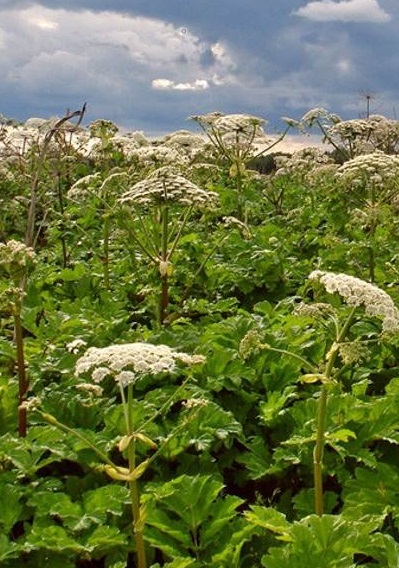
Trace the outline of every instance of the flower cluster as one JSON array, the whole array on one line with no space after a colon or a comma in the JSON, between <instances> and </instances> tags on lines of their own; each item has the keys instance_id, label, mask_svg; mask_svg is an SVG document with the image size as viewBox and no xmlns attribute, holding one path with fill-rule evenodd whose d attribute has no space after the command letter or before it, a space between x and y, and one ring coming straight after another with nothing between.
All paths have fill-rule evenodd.
<instances>
[{"instance_id":1,"label":"flower cluster","mask_svg":"<svg viewBox=\"0 0 399 568\"><path fill-rule=\"evenodd\" d=\"M304 302L301 302L295 306L293 313L298 316L307 317L314 319L320 319L322 320L335 315L335 309L330 304L319 302L315 302L311 304L308 304Z\"/></svg>"},{"instance_id":2,"label":"flower cluster","mask_svg":"<svg viewBox=\"0 0 399 568\"><path fill-rule=\"evenodd\" d=\"M92 137L97 137L103 139L109 139L117 133L119 129L112 121L104 119L99 119L92 122L89 126L89 132Z\"/></svg>"},{"instance_id":3,"label":"flower cluster","mask_svg":"<svg viewBox=\"0 0 399 568\"><path fill-rule=\"evenodd\" d=\"M266 122L263 118L245 114L232 114L228 115L224 115L217 118L213 123L214 128L218 130L221 135L232 132L240 133L247 136L252 136L255 134L262 136L263 132L261 128Z\"/></svg>"},{"instance_id":4,"label":"flower cluster","mask_svg":"<svg viewBox=\"0 0 399 568\"><path fill-rule=\"evenodd\" d=\"M358 156L344 163L337 171L336 175L337 179L348 185L353 189L362 189L371 186L379 191L379 195L390 195L399 191L399 184L398 180L399 174L399 157L385 154L381 152L374 152L369 154Z\"/></svg>"},{"instance_id":5,"label":"flower cluster","mask_svg":"<svg viewBox=\"0 0 399 568\"><path fill-rule=\"evenodd\" d=\"M35 262L35 254L33 248L27 246L19 241L11 240L6 243L0 243L0 265L14 280L14 282L18 284L18 279L26 272L27 268Z\"/></svg>"},{"instance_id":6,"label":"flower cluster","mask_svg":"<svg viewBox=\"0 0 399 568\"><path fill-rule=\"evenodd\" d=\"M143 205L154 203L162 203L173 202L188 206L206 207L216 206L218 199L217 193L203 190L193 183L181 175L175 173L171 168L163 167L150 174L145 180L137 183L120 198L121 203L130 202L134 202Z\"/></svg>"},{"instance_id":7,"label":"flower cluster","mask_svg":"<svg viewBox=\"0 0 399 568\"><path fill-rule=\"evenodd\" d=\"M95 196L99 197L105 200L109 201L110 195L120 193L120 187L129 181L129 172L125 171L120 168L114 168L108 176L104 180L102 177L100 172L90 174L79 179L69 190L66 196L73 201L81 201L89 198Z\"/></svg>"},{"instance_id":8,"label":"flower cluster","mask_svg":"<svg viewBox=\"0 0 399 568\"><path fill-rule=\"evenodd\" d=\"M182 153L181 149L174 146L161 145L157 146L153 145L148 145L135 149L131 152L129 157L134 157L141 163L144 165L157 165L161 164L165 165L170 164L183 164L188 162L188 158Z\"/></svg>"},{"instance_id":9,"label":"flower cluster","mask_svg":"<svg viewBox=\"0 0 399 568\"><path fill-rule=\"evenodd\" d=\"M340 343L338 347L339 354L342 360L345 365L351 365L355 363L359 363L367 359L369 355L369 350L367 346L358 341L348 342Z\"/></svg>"},{"instance_id":10,"label":"flower cluster","mask_svg":"<svg viewBox=\"0 0 399 568\"><path fill-rule=\"evenodd\" d=\"M317 107L308 111L301 119L301 123L306 126L311 127L316 123L322 123L324 127L327 124L335 124L341 122L341 118L337 115L333 113L330 113L327 109Z\"/></svg>"},{"instance_id":11,"label":"flower cluster","mask_svg":"<svg viewBox=\"0 0 399 568\"><path fill-rule=\"evenodd\" d=\"M353 119L339 122L328 129L328 137L339 145L347 146L350 151L351 155L358 155L372 152L379 150L387 154L396 153L398 149L399 139L399 121L390 119L380 115L373 115L364 119Z\"/></svg>"},{"instance_id":12,"label":"flower cluster","mask_svg":"<svg viewBox=\"0 0 399 568\"><path fill-rule=\"evenodd\" d=\"M376 286L360 279L349 275L340 273L324 272L319 270L315 270L309 275L309 279L319 281L324 287L329 294L338 293L345 301L349 305L354 307L359 306L363 306L368 316L382 318L382 327L383 331L399 331L399 312L390 296L385 292Z\"/></svg>"},{"instance_id":13,"label":"flower cluster","mask_svg":"<svg viewBox=\"0 0 399 568\"><path fill-rule=\"evenodd\" d=\"M257 353L261 350L264 345L262 342L261 331L259 328L253 328L247 332L240 342L239 347L239 354L242 359L245 360L249 359L252 355Z\"/></svg>"},{"instance_id":14,"label":"flower cluster","mask_svg":"<svg viewBox=\"0 0 399 568\"><path fill-rule=\"evenodd\" d=\"M205 361L201 355L190 355L182 352L178 352L165 345L154 345L149 343L137 342L129 344L117 344L102 348L90 347L77 362L75 370L76 376L89 373L95 383L99 383L107 376L113 376L120 386L124 387L135 382L143 376L154 375L162 373L173 373L177 367L177 361L189 366Z\"/></svg>"},{"instance_id":15,"label":"flower cluster","mask_svg":"<svg viewBox=\"0 0 399 568\"><path fill-rule=\"evenodd\" d=\"M288 175L292 176L292 175L304 177L311 172L322 167L334 165L333 159L324 151L320 148L314 147L308 147L295 152L290 156L280 156L276 158L276 163L277 169L275 175L277 177Z\"/></svg>"},{"instance_id":16,"label":"flower cluster","mask_svg":"<svg viewBox=\"0 0 399 568\"><path fill-rule=\"evenodd\" d=\"M235 147L242 150L248 150L255 140L260 143L270 143L263 130L263 126L267 123L265 120L259 117L245 114L232 114L226 115L215 112L204 115L189 117L197 122L208 136L212 144L219 149Z\"/></svg>"},{"instance_id":17,"label":"flower cluster","mask_svg":"<svg viewBox=\"0 0 399 568\"><path fill-rule=\"evenodd\" d=\"M205 141L203 137L186 130L179 130L165 136L163 140L163 144L168 146L173 145L177 145L178 147L186 149L191 151L202 147L205 145Z\"/></svg>"},{"instance_id":18,"label":"flower cluster","mask_svg":"<svg viewBox=\"0 0 399 568\"><path fill-rule=\"evenodd\" d=\"M75 354L76 354L80 351L87 345L86 341L80 338L78 338L66 344L66 348L68 352Z\"/></svg>"},{"instance_id":19,"label":"flower cluster","mask_svg":"<svg viewBox=\"0 0 399 568\"><path fill-rule=\"evenodd\" d=\"M15 240L11 240L6 243L0 243L0 265L7 265L12 264L17 265L21 267L25 267L29 264L35 260L35 254L33 248L27 247L24 243Z\"/></svg>"}]
</instances>

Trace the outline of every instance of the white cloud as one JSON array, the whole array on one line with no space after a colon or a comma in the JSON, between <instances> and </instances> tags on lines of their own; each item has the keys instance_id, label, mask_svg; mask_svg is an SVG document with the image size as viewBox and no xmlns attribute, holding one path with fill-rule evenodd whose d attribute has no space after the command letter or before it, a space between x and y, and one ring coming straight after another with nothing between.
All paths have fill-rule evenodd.
<instances>
[{"instance_id":1,"label":"white cloud","mask_svg":"<svg viewBox=\"0 0 399 568\"><path fill-rule=\"evenodd\" d=\"M54 30L58 29L59 25L57 22L47 17L40 15L31 14L30 11L26 11L24 16L27 23L37 27L43 30Z\"/></svg>"},{"instance_id":2,"label":"white cloud","mask_svg":"<svg viewBox=\"0 0 399 568\"><path fill-rule=\"evenodd\" d=\"M193 82L177 83L173 81L166 79L156 79L152 81L152 87L157 90L178 90L182 91L187 90L203 90L209 88L209 84L207 80L197 79Z\"/></svg>"},{"instance_id":3,"label":"white cloud","mask_svg":"<svg viewBox=\"0 0 399 568\"><path fill-rule=\"evenodd\" d=\"M342 0L338 1L330 0L316 0L308 3L292 14L316 21L336 21L364 23L368 22L373 23L384 23L391 20L391 16L381 8L377 0Z\"/></svg>"},{"instance_id":4,"label":"white cloud","mask_svg":"<svg viewBox=\"0 0 399 568\"><path fill-rule=\"evenodd\" d=\"M156 120L156 111L165 115L165 123L173 113L171 100L161 100L159 90L167 90L184 93L209 91L218 86L213 77L230 77L232 59L226 46L216 48L217 53L204 64L204 53L213 53L214 41L203 39L189 30L182 33L181 27L158 19L111 11L93 12L89 10L75 11L67 9L52 9L36 4L17 9L0 9L0 74L3 79L0 83L0 98L3 102L3 112L8 115L15 114L11 106L5 107L7 101L18 101L21 108L31 109L34 103L34 114L47 116L87 101L89 112L125 124L134 117L149 115L148 108L154 108L151 120ZM193 112L191 99L179 97L187 106L181 108L182 119Z\"/></svg>"}]
</instances>

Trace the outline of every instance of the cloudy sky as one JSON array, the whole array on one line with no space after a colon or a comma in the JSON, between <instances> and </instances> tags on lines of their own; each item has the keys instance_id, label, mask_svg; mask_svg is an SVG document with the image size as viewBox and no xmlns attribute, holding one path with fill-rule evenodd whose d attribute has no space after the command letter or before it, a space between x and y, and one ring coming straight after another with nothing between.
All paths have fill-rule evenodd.
<instances>
[{"instance_id":1,"label":"cloudy sky","mask_svg":"<svg viewBox=\"0 0 399 568\"><path fill-rule=\"evenodd\" d=\"M87 101L86 124L98 118L106 118L129 130L142 130L147 134L159 134L196 126L186 120L188 116L213 111L254 114L269 120L268 132L273 133L281 128L281 115L298 119L311 108L324 107L346 118L360 117L366 110L366 97L370 95L371 111L394 118L399 111L399 0L52 0L0 0L0 115L23 121L30 117L62 116L67 109L77 110Z\"/></svg>"}]
</instances>

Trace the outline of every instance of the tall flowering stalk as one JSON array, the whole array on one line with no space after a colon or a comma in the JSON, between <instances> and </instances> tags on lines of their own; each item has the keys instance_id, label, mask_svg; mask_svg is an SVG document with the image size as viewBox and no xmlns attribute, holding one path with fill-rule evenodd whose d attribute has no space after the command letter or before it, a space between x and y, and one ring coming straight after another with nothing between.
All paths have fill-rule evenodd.
<instances>
[{"instance_id":1,"label":"tall flowering stalk","mask_svg":"<svg viewBox=\"0 0 399 568\"><path fill-rule=\"evenodd\" d=\"M129 178L129 172L116 167L107 172L105 175L99 172L84 177L77 181L68 192L67 196L69 201L80 208L84 204L88 204L90 200L97 202L96 214L100 215L102 226L102 238L99 243L93 244L93 251L97 254L101 261L103 276L104 289L109 290L111 286L111 268L110 251L113 228L113 220L117 211L117 198L120 193L120 188ZM95 249L99 246L99 250Z\"/></svg>"},{"instance_id":2,"label":"tall flowering stalk","mask_svg":"<svg viewBox=\"0 0 399 568\"><path fill-rule=\"evenodd\" d=\"M354 365L365 356L365 345L361 337L354 340L351 333L352 325L362 317L361 310L367 318L375 318L381 322L381 329L383 334L399 333L399 312L390 296L378 287L353 276L315 270L308 277L315 287L323 288L328 294L337 294L350 309L345 312L344 318L340 318L340 312L331 305L317 302L313 304L300 304L295 310L297 315L305 315L324 322L324 329L332 330L332 336L327 336L329 341L322 361L317 365L298 354L262 343L256 332L251 331L243 339L240 346L240 352L244 359L252 352L262 349L273 351L297 359L308 372L301 377L303 383L321 383L321 389L318 397L315 421L315 444L313 454L313 472L315 496L315 513L320 516L324 513L323 496L323 465L326 440L326 430L328 394L338 379L340 369L336 367L341 363L345 365Z\"/></svg>"},{"instance_id":3,"label":"tall flowering stalk","mask_svg":"<svg viewBox=\"0 0 399 568\"><path fill-rule=\"evenodd\" d=\"M352 208L353 217L355 222L359 223L366 235L366 241L369 257L369 277L372 283L375 279L376 257L377 246L376 237L377 228L384 220L384 208L392 206L399 193L399 157L378 152L356 157L343 164L337 171L335 177L343 188L347 202Z\"/></svg>"},{"instance_id":4,"label":"tall flowering stalk","mask_svg":"<svg viewBox=\"0 0 399 568\"><path fill-rule=\"evenodd\" d=\"M25 283L29 268L32 266L35 257L33 249L18 241L11 240L6 243L0 243L0 270L7 276L9 281L6 287L0 295L0 303L5 304L12 314L14 323L14 337L16 348L18 384L19 385L18 404L18 432L20 437L26 436L27 430L27 413L25 403L27 394L29 387L29 379L26 368L22 322L21 318L24 294Z\"/></svg>"},{"instance_id":5,"label":"tall flowering stalk","mask_svg":"<svg viewBox=\"0 0 399 568\"><path fill-rule=\"evenodd\" d=\"M188 374L186 379L152 417L139 426L135 426L134 384L147 376L172 375L182 366L191 366L204 362L203 357L176 351L165 345L154 345L149 343L137 342L137 343L113 345L102 348L91 347L77 361L75 371L76 376L90 377L94 384L83 384L82 387L102 391L100 384L107 376L114 379L119 388L123 410L125 432L118 444L119 451L126 457L127 467L118 466L102 451L79 431L70 428L51 415L36 409L44 420L69 434L76 436L95 452L104 464L100 468L113 480L129 483L132 517L132 530L136 546L137 568L147 568L147 560L143 533L145 520L145 511L141 502L138 481L143 474L177 432L185 428L195 412L184 421L177 425L159 446L145 434L146 427L159 415L166 411L190 378ZM153 450L152 456L137 464L136 445L138 441Z\"/></svg>"},{"instance_id":6,"label":"tall flowering stalk","mask_svg":"<svg viewBox=\"0 0 399 568\"><path fill-rule=\"evenodd\" d=\"M124 226L143 255L157 268L161 283L161 291L158 320L160 324L164 322L169 301L169 280L173 270L171 260L176 250L181 237L193 212L199 209L214 208L218 202L218 197L215 192L205 191L169 167L162 167L149 175L146 179L137 183L120 197L120 202L127 206L132 215L134 222L125 222Z\"/></svg>"},{"instance_id":7,"label":"tall flowering stalk","mask_svg":"<svg viewBox=\"0 0 399 568\"><path fill-rule=\"evenodd\" d=\"M323 142L328 142L334 147L341 160L345 161L354 157L379 151L388 154L397 154L399 143L399 121L387 118L381 115L369 115L365 118L343 120L338 115L323 108L314 108L307 112L301 119L303 126L311 128L317 126L323 134Z\"/></svg>"},{"instance_id":8,"label":"tall flowering stalk","mask_svg":"<svg viewBox=\"0 0 399 568\"><path fill-rule=\"evenodd\" d=\"M333 316L335 332L335 338L325 356L324 372L317 375L322 384L318 405L316 427L316 442L314 450L314 469L315 503L316 514L323 515L323 485L322 481L323 469L323 459L325 443L325 432L327 409L327 402L328 392L336 374L335 364L339 355L345 359L345 342L351 326L355 320L355 315L358 308L363 308L367 317L375 317L382 320L382 332L399 332L399 312L388 294L374 285L357 278L344 274L338 274L316 270L309 275L309 280L319 282L329 294L338 294L351 308L346 320L341 323L337 317Z\"/></svg>"},{"instance_id":9,"label":"tall flowering stalk","mask_svg":"<svg viewBox=\"0 0 399 568\"><path fill-rule=\"evenodd\" d=\"M252 160L267 152L282 140L292 124L288 125L285 131L276 141L267 137L262 129L266 121L260 117L244 114L233 114L227 115L217 112L213 112L203 115L189 117L198 124L206 135L212 146L221 160L227 163L230 177L235 180L238 200L238 216L242 221L244 214L243 185L246 175L246 165ZM260 150L256 149L259 144L264 147Z\"/></svg>"}]
</instances>

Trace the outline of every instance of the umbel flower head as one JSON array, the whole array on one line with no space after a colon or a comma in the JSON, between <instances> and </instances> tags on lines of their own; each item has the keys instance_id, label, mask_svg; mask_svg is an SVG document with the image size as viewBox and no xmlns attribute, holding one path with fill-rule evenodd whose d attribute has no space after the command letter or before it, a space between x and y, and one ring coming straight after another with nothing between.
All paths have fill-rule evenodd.
<instances>
[{"instance_id":1,"label":"umbel flower head","mask_svg":"<svg viewBox=\"0 0 399 568\"><path fill-rule=\"evenodd\" d=\"M383 331L399 331L399 312L390 296L385 292L376 286L361 279L342 273L324 272L319 270L315 270L309 275L309 279L319 281L324 287L329 294L338 293L348 305L355 307L364 307L365 313L369 316L381 318Z\"/></svg>"},{"instance_id":2,"label":"umbel flower head","mask_svg":"<svg viewBox=\"0 0 399 568\"><path fill-rule=\"evenodd\" d=\"M336 177L349 185L353 189L361 188L372 186L378 190L378 197L389 197L399 191L398 177L399 175L399 157L385 154L376 150L374 153L358 156L344 163L337 171Z\"/></svg>"},{"instance_id":3,"label":"umbel flower head","mask_svg":"<svg viewBox=\"0 0 399 568\"><path fill-rule=\"evenodd\" d=\"M181 175L176 173L169 167L166 166L158 169L142 181L137 183L120 198L120 202L134 202L143 205L154 203L158 204L172 202L187 206L193 206L200 207L216 205L218 198L217 193L203 190L193 183Z\"/></svg>"},{"instance_id":4,"label":"umbel flower head","mask_svg":"<svg viewBox=\"0 0 399 568\"><path fill-rule=\"evenodd\" d=\"M197 122L208 136L214 144L215 142L214 137L220 142L234 145L239 144L252 143L255 138L267 138L262 128L266 123L265 119L256 116L245 114L230 114L226 115L216 112L188 117Z\"/></svg>"},{"instance_id":5,"label":"umbel flower head","mask_svg":"<svg viewBox=\"0 0 399 568\"><path fill-rule=\"evenodd\" d=\"M14 240L11 240L6 243L0 243L0 267L4 270L15 280L19 278L35 260L35 254L33 248L27 246L22 242Z\"/></svg>"},{"instance_id":6,"label":"umbel flower head","mask_svg":"<svg viewBox=\"0 0 399 568\"><path fill-rule=\"evenodd\" d=\"M157 345L141 342L126 344L117 344L102 348L90 347L76 363L75 376L90 373L94 382L99 383L107 376L113 376L118 383L123 387L134 383L139 379L145 376L163 373L173 373L177 368L177 362L190 366L205 361L201 355L190 355L183 352L178 352L165 345Z\"/></svg>"}]
</instances>

